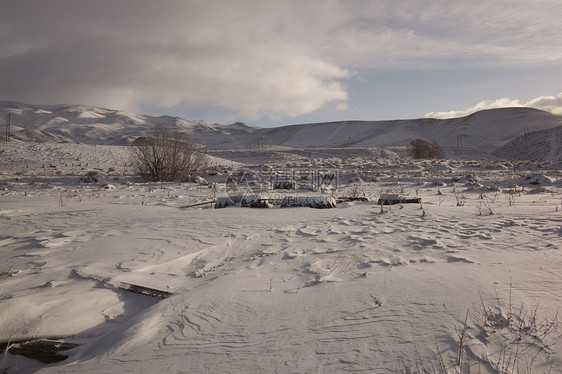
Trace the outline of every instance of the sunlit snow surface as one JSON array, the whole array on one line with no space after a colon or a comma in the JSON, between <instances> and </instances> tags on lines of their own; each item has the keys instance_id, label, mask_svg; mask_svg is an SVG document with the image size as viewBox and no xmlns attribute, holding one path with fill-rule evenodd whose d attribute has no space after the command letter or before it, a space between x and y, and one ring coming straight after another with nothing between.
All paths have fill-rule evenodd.
<instances>
[{"instance_id":1,"label":"sunlit snow surface","mask_svg":"<svg viewBox=\"0 0 562 374\"><path fill-rule=\"evenodd\" d=\"M463 346L471 372L495 372L495 365L510 354L518 359L521 373L530 365L534 373L562 371L560 330L522 334L502 324L481 328L500 307L504 317L536 314L539 321L553 321L562 303L562 199L561 165L558 161L531 162L383 159L342 156L312 159L297 155L280 159L276 153L229 154L234 161L214 159L208 179L223 194L226 175L242 171L241 160L256 175L275 168L334 168L340 170L340 188L330 193L343 198L359 193L372 201L341 202L336 209L284 208L255 209L235 207L212 209L211 203L189 208L185 206L212 200L215 192L209 186L192 183L147 184L133 177L126 147L13 142L2 144L0 183L0 342L41 337L63 337L82 346L68 352L69 359L49 366L9 353L3 355L1 368L19 372L246 372L326 372L359 371L386 373L415 368L416 356L424 363L438 362L439 352L448 366L455 365L465 316L469 312ZM423 203L379 207L375 201L386 192L422 198ZM136 284L174 293L164 300L126 292L118 286L123 283ZM80 177L97 170L100 183L85 183Z\"/></svg>"}]
</instances>

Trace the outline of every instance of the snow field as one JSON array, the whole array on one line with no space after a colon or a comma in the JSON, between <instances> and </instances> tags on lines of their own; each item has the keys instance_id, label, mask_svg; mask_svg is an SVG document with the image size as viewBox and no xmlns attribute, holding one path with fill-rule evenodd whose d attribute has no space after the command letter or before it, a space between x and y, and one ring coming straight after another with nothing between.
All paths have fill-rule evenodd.
<instances>
[{"instance_id":1,"label":"snow field","mask_svg":"<svg viewBox=\"0 0 562 374\"><path fill-rule=\"evenodd\" d=\"M472 372L493 372L510 357L519 362L519 372L562 371L559 331L544 332L546 328L524 330L497 321L497 316L529 319L536 305L537 321L554 321L562 300L561 254L562 216L560 174L555 162L540 165L474 161L412 162L382 159L368 164L364 158L350 159L341 165L341 189L332 193L343 196L359 190L372 200L340 203L336 209L284 208L257 209L239 208L211 209L211 204L190 208L184 206L210 199L210 188L192 183L146 184L125 173L107 172L113 159L94 167L115 187L107 190L104 183L85 183L79 179L87 170L68 170L59 175L44 172L42 166L31 170L16 164L1 170L0 241L3 254L0 264L0 341L61 336L82 344L63 362L46 366L25 358L6 354L1 369L48 372L332 372L347 371L394 372L415 366L417 356L426 364L437 358L437 347L448 366L455 363L465 316L469 312L463 345ZM126 292L118 287L123 283L137 284L174 293L164 301ZM421 203L378 207L376 199L388 191L423 198ZM238 170L226 161L220 175L204 177L220 184L224 169ZM16 146L23 158L34 159L34 153ZM315 166L326 166L333 161L320 160Z\"/></svg>"}]
</instances>

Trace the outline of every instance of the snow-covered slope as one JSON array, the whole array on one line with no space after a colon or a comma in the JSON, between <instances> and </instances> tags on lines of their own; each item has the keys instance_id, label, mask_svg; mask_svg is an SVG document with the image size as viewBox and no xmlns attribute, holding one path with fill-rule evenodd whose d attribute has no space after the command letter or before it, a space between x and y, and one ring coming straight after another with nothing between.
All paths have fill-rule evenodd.
<instances>
[{"instance_id":1,"label":"snow-covered slope","mask_svg":"<svg viewBox=\"0 0 562 374\"><path fill-rule=\"evenodd\" d=\"M474 148L481 151L489 152L528 132L542 130L562 125L562 117L553 115L546 112L528 108L502 108L497 109L481 111L465 117L452 119L424 119L381 121L348 121L289 126L262 130L265 144L272 144L295 147L375 147L383 144L389 146L406 146L413 138L423 138L432 142L436 142L444 147L461 147Z\"/></svg>"},{"instance_id":2,"label":"snow-covered slope","mask_svg":"<svg viewBox=\"0 0 562 374\"><path fill-rule=\"evenodd\" d=\"M554 128L533 132L517 138L504 146L496 153L499 157L516 160L544 160L549 159L554 160L558 160L562 159L562 126Z\"/></svg>"},{"instance_id":3,"label":"snow-covered slope","mask_svg":"<svg viewBox=\"0 0 562 374\"><path fill-rule=\"evenodd\" d=\"M164 125L172 129L179 129L183 131L195 141L204 144L222 145L227 148L242 148L238 140L255 129L251 126L240 123L231 125L210 124L204 121L189 121L179 117L139 115L123 111L88 106L66 105L33 105L3 101L0 105L0 114L4 120L6 114L11 114L11 138L23 141L46 142L61 142L106 145L124 145L128 144L156 125Z\"/></svg>"}]
</instances>

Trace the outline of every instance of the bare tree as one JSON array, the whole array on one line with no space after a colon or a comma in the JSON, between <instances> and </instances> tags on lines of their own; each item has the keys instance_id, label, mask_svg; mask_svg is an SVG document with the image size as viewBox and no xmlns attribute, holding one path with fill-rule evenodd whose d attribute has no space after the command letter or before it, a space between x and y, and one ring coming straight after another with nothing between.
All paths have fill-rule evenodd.
<instances>
[{"instance_id":1,"label":"bare tree","mask_svg":"<svg viewBox=\"0 0 562 374\"><path fill-rule=\"evenodd\" d=\"M430 143L420 138L418 138L411 141L410 144L409 152L412 157L417 159L440 158L444 158L444 153L442 148L436 143Z\"/></svg>"},{"instance_id":2,"label":"bare tree","mask_svg":"<svg viewBox=\"0 0 562 374\"><path fill-rule=\"evenodd\" d=\"M157 181L178 181L197 176L203 172L207 165L207 156L200 150L198 146L178 130L170 131L165 127L161 126L157 126L145 136L136 140L131 149L132 160L138 172L144 180Z\"/></svg>"}]
</instances>

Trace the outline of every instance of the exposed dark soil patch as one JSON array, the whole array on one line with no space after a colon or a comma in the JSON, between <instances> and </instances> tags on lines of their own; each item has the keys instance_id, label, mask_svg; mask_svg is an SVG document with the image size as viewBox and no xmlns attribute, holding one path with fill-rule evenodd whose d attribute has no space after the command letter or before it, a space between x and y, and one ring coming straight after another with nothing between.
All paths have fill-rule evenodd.
<instances>
[{"instance_id":1,"label":"exposed dark soil patch","mask_svg":"<svg viewBox=\"0 0 562 374\"><path fill-rule=\"evenodd\" d=\"M40 362L46 364L61 362L68 358L68 355L59 353L78 347L80 344L65 342L59 339L35 339L33 340L28 340L12 342L4 342L0 343L0 349L5 351L8 346L8 352L15 355L20 355Z\"/></svg>"}]
</instances>

